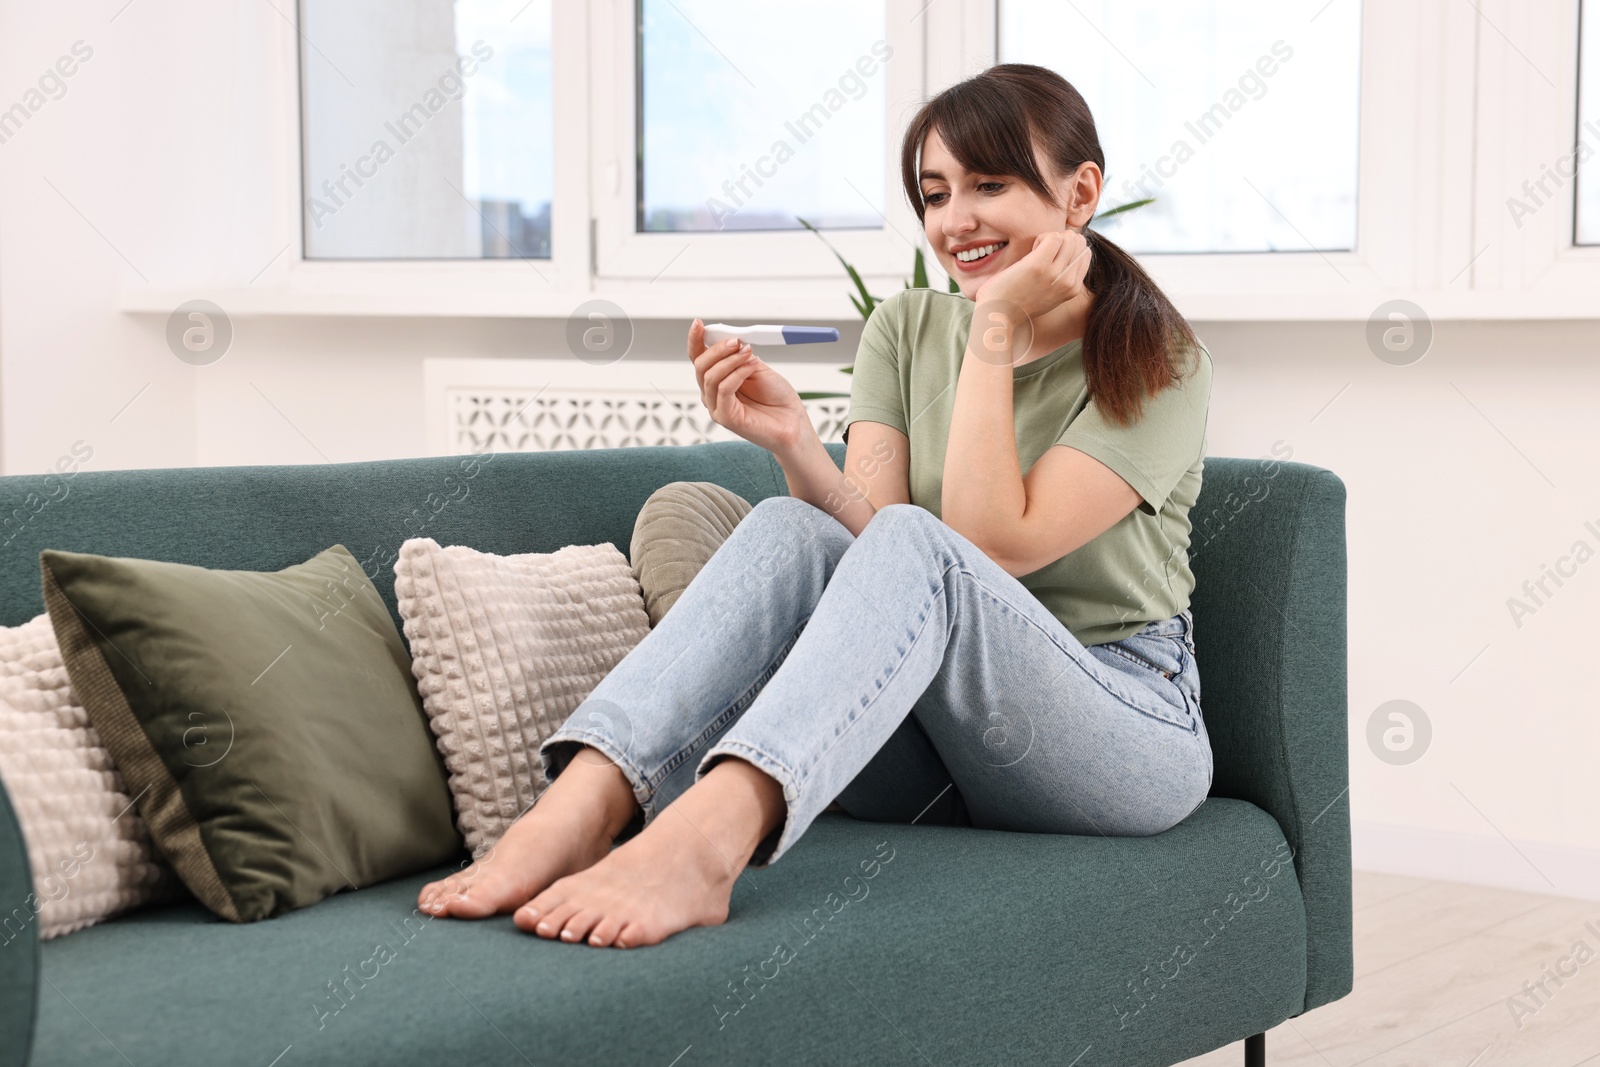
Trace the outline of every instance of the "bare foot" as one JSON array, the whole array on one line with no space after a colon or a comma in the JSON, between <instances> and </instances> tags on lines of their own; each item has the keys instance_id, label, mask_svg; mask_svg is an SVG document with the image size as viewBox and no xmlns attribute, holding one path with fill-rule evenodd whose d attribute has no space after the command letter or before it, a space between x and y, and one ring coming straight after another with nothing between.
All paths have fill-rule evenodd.
<instances>
[{"instance_id":1,"label":"bare foot","mask_svg":"<svg viewBox=\"0 0 1600 1067\"><path fill-rule=\"evenodd\" d=\"M774 779L739 758L727 758L717 762L709 773L670 805L641 832L587 868L559 878L514 912L513 921L523 930L546 938L625 948L655 944L688 927L722 924L728 916L732 886L759 842L781 823L785 809L782 788Z\"/></svg>"},{"instance_id":2,"label":"bare foot","mask_svg":"<svg viewBox=\"0 0 1600 1067\"><path fill-rule=\"evenodd\" d=\"M623 772L596 750L584 747L581 758L574 757L527 812L515 820L489 852L462 871L423 886L418 897L418 908L435 916L482 918L510 911L563 876L580 871L601 860L611 849L613 841L638 808Z\"/></svg>"}]
</instances>

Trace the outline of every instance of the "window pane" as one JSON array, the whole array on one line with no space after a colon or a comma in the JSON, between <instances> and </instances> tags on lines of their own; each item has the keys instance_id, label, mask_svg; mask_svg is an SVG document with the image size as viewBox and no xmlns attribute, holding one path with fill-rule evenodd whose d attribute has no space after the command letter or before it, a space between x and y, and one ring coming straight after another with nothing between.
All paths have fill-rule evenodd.
<instances>
[{"instance_id":1,"label":"window pane","mask_svg":"<svg viewBox=\"0 0 1600 1067\"><path fill-rule=\"evenodd\" d=\"M1594 160L1600 153L1600 1L1583 0L1581 11L1579 129L1575 150L1578 161L1578 171L1575 243L1585 245L1600 245L1600 164Z\"/></svg>"},{"instance_id":2,"label":"window pane","mask_svg":"<svg viewBox=\"0 0 1600 1067\"><path fill-rule=\"evenodd\" d=\"M885 5L883 0L809 0L805 5L763 5L758 11L746 0L642 0L639 94L639 232L799 229L798 215L820 228L881 228L885 177Z\"/></svg>"},{"instance_id":3,"label":"window pane","mask_svg":"<svg viewBox=\"0 0 1600 1067\"><path fill-rule=\"evenodd\" d=\"M307 258L399 259L416 258L549 258L552 163L551 0L303 0L301 54L304 149L304 231Z\"/></svg>"},{"instance_id":4,"label":"window pane","mask_svg":"<svg viewBox=\"0 0 1600 1067\"><path fill-rule=\"evenodd\" d=\"M1278 0L1106 0L1000 0L999 47L1003 61L1033 63L1056 70L1080 91L1093 113L1107 164L1100 211L1151 196L1155 202L1095 225L1130 251L1153 253L1351 250L1355 245L1360 3L1332 2L1310 17L1306 5L1287 5Z\"/></svg>"}]
</instances>

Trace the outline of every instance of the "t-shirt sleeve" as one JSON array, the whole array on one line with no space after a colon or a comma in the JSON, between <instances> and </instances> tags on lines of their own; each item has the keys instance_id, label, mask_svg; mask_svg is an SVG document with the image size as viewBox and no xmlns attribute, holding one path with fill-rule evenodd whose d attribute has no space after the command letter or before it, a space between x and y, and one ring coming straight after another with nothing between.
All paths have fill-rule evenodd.
<instances>
[{"instance_id":1,"label":"t-shirt sleeve","mask_svg":"<svg viewBox=\"0 0 1600 1067\"><path fill-rule=\"evenodd\" d=\"M1139 494L1148 514L1158 512L1177 483L1204 453L1212 372L1211 355L1201 346L1197 365L1178 381L1154 396L1146 397L1140 417L1128 426L1119 426L1100 410L1093 398L1068 425L1054 443L1078 449L1103 463L1129 483Z\"/></svg>"},{"instance_id":2,"label":"t-shirt sleeve","mask_svg":"<svg viewBox=\"0 0 1600 1067\"><path fill-rule=\"evenodd\" d=\"M896 294L875 306L865 325L853 366L849 411L845 419L846 441L849 424L857 420L881 422L907 434L907 424L899 364L901 335L900 294Z\"/></svg>"}]
</instances>

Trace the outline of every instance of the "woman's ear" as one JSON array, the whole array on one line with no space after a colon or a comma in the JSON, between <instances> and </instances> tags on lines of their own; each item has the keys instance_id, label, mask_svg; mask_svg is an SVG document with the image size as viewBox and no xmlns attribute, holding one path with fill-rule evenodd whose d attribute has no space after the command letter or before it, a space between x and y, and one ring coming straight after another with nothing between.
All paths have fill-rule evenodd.
<instances>
[{"instance_id":1,"label":"woman's ear","mask_svg":"<svg viewBox=\"0 0 1600 1067\"><path fill-rule=\"evenodd\" d=\"M1081 231L1092 217L1100 196L1102 176L1098 166L1091 161L1084 161L1068 180L1069 194L1068 198L1069 208L1067 215L1068 228Z\"/></svg>"}]
</instances>

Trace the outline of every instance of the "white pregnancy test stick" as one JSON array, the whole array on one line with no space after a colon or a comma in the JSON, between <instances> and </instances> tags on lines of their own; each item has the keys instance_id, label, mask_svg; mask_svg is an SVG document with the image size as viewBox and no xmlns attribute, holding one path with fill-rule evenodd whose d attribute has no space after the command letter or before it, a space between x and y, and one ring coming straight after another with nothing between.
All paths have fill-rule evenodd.
<instances>
[{"instance_id":1,"label":"white pregnancy test stick","mask_svg":"<svg viewBox=\"0 0 1600 1067\"><path fill-rule=\"evenodd\" d=\"M738 326L719 323L704 325L704 339L707 346L733 338L738 338L751 345L778 345L835 342L840 338L837 328L775 325Z\"/></svg>"}]
</instances>

